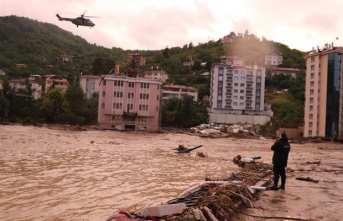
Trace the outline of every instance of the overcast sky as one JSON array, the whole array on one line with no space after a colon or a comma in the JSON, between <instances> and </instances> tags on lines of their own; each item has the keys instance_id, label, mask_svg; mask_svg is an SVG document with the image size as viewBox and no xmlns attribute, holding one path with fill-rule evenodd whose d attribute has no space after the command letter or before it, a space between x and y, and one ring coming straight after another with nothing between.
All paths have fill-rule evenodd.
<instances>
[{"instance_id":1,"label":"overcast sky","mask_svg":"<svg viewBox=\"0 0 343 221\"><path fill-rule=\"evenodd\" d=\"M52 23L85 39L89 42L109 48L116 47L124 49L154 50L182 46L191 42L195 45L213 40L218 40L232 31L236 33L244 33L247 29L250 34L254 34L259 38L265 37L266 39L285 44L292 48L307 52L313 47L322 46L326 43L333 43L337 46L343 46L343 18L342 14L343 0L218 0L0 0L0 16L15 15L30 18L42 22ZM76 17L84 13L90 16L100 16L91 20L97 25L92 28L79 26L78 28L70 22L57 20L56 13L64 17Z\"/></svg>"}]
</instances>

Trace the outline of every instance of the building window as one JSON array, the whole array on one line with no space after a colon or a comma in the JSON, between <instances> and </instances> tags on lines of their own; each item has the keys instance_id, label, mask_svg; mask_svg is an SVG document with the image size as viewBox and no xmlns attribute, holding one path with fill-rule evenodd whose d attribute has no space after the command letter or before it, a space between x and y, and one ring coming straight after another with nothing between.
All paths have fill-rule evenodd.
<instances>
[{"instance_id":1,"label":"building window","mask_svg":"<svg viewBox=\"0 0 343 221\"><path fill-rule=\"evenodd\" d=\"M312 89L310 89L310 95L313 95L314 94L314 90Z\"/></svg>"},{"instance_id":2,"label":"building window","mask_svg":"<svg viewBox=\"0 0 343 221\"><path fill-rule=\"evenodd\" d=\"M310 86L313 87L314 85L314 81L310 81Z\"/></svg>"},{"instance_id":3,"label":"building window","mask_svg":"<svg viewBox=\"0 0 343 221\"><path fill-rule=\"evenodd\" d=\"M240 107L243 107L244 105L245 104L241 102L240 105Z\"/></svg>"},{"instance_id":4,"label":"building window","mask_svg":"<svg viewBox=\"0 0 343 221\"><path fill-rule=\"evenodd\" d=\"M103 91L102 94L103 97L105 97L105 91Z\"/></svg>"},{"instance_id":5,"label":"building window","mask_svg":"<svg viewBox=\"0 0 343 221\"><path fill-rule=\"evenodd\" d=\"M102 108L105 108L105 103L103 101L102 105Z\"/></svg>"},{"instance_id":6,"label":"building window","mask_svg":"<svg viewBox=\"0 0 343 221\"><path fill-rule=\"evenodd\" d=\"M104 80L103 83L104 87L106 84L106 80Z\"/></svg>"},{"instance_id":7,"label":"building window","mask_svg":"<svg viewBox=\"0 0 343 221\"><path fill-rule=\"evenodd\" d=\"M223 81L223 76L219 76L218 81Z\"/></svg>"},{"instance_id":8,"label":"building window","mask_svg":"<svg viewBox=\"0 0 343 221\"><path fill-rule=\"evenodd\" d=\"M311 136L312 136L312 130L308 130L308 135Z\"/></svg>"},{"instance_id":9,"label":"building window","mask_svg":"<svg viewBox=\"0 0 343 221\"><path fill-rule=\"evenodd\" d=\"M238 96L234 96L233 99L236 99L234 100L238 99Z\"/></svg>"},{"instance_id":10,"label":"building window","mask_svg":"<svg viewBox=\"0 0 343 221\"><path fill-rule=\"evenodd\" d=\"M315 57L311 57L311 62L313 63L315 61Z\"/></svg>"},{"instance_id":11,"label":"building window","mask_svg":"<svg viewBox=\"0 0 343 221\"><path fill-rule=\"evenodd\" d=\"M238 77L234 77L234 81L238 81L240 79Z\"/></svg>"},{"instance_id":12,"label":"building window","mask_svg":"<svg viewBox=\"0 0 343 221\"><path fill-rule=\"evenodd\" d=\"M313 97L310 97L310 103L313 103L314 99Z\"/></svg>"},{"instance_id":13,"label":"building window","mask_svg":"<svg viewBox=\"0 0 343 221\"><path fill-rule=\"evenodd\" d=\"M313 114L309 114L309 119L313 119Z\"/></svg>"},{"instance_id":14,"label":"building window","mask_svg":"<svg viewBox=\"0 0 343 221\"><path fill-rule=\"evenodd\" d=\"M241 83L240 86L243 87L246 85L243 83Z\"/></svg>"},{"instance_id":15,"label":"building window","mask_svg":"<svg viewBox=\"0 0 343 221\"><path fill-rule=\"evenodd\" d=\"M133 88L134 86L134 82L128 82L128 87L129 87Z\"/></svg>"},{"instance_id":16,"label":"building window","mask_svg":"<svg viewBox=\"0 0 343 221\"><path fill-rule=\"evenodd\" d=\"M149 99L149 94L140 93L140 99Z\"/></svg>"},{"instance_id":17,"label":"building window","mask_svg":"<svg viewBox=\"0 0 343 221\"><path fill-rule=\"evenodd\" d=\"M241 81L245 81L245 77L241 77Z\"/></svg>"},{"instance_id":18,"label":"building window","mask_svg":"<svg viewBox=\"0 0 343 221\"><path fill-rule=\"evenodd\" d=\"M123 81L121 81L115 80L114 82L114 86L123 86Z\"/></svg>"},{"instance_id":19,"label":"building window","mask_svg":"<svg viewBox=\"0 0 343 221\"><path fill-rule=\"evenodd\" d=\"M113 108L118 109L122 109L122 103L113 103Z\"/></svg>"},{"instance_id":20,"label":"building window","mask_svg":"<svg viewBox=\"0 0 343 221\"><path fill-rule=\"evenodd\" d=\"M311 122L309 122L309 128L312 128L313 123Z\"/></svg>"},{"instance_id":21,"label":"building window","mask_svg":"<svg viewBox=\"0 0 343 221\"><path fill-rule=\"evenodd\" d=\"M134 93L128 93L128 98L134 98Z\"/></svg>"},{"instance_id":22,"label":"building window","mask_svg":"<svg viewBox=\"0 0 343 221\"><path fill-rule=\"evenodd\" d=\"M233 102L233 106L237 106L237 102Z\"/></svg>"},{"instance_id":23,"label":"building window","mask_svg":"<svg viewBox=\"0 0 343 221\"><path fill-rule=\"evenodd\" d=\"M309 108L310 111L313 111L313 105L310 105Z\"/></svg>"},{"instance_id":24,"label":"building window","mask_svg":"<svg viewBox=\"0 0 343 221\"><path fill-rule=\"evenodd\" d=\"M148 105L144 105L140 104L139 106L139 110L148 110Z\"/></svg>"},{"instance_id":25,"label":"building window","mask_svg":"<svg viewBox=\"0 0 343 221\"><path fill-rule=\"evenodd\" d=\"M240 93L244 93L244 90L240 90Z\"/></svg>"},{"instance_id":26,"label":"building window","mask_svg":"<svg viewBox=\"0 0 343 221\"><path fill-rule=\"evenodd\" d=\"M133 104L127 104L127 109L128 111L133 109Z\"/></svg>"},{"instance_id":27,"label":"building window","mask_svg":"<svg viewBox=\"0 0 343 221\"><path fill-rule=\"evenodd\" d=\"M240 100L244 100L244 96L240 96Z\"/></svg>"},{"instance_id":28,"label":"building window","mask_svg":"<svg viewBox=\"0 0 343 221\"><path fill-rule=\"evenodd\" d=\"M315 67L315 65L311 65L311 71L314 71Z\"/></svg>"},{"instance_id":29,"label":"building window","mask_svg":"<svg viewBox=\"0 0 343 221\"><path fill-rule=\"evenodd\" d=\"M123 97L123 92L118 92L114 91L114 97Z\"/></svg>"},{"instance_id":30,"label":"building window","mask_svg":"<svg viewBox=\"0 0 343 221\"><path fill-rule=\"evenodd\" d=\"M234 83L234 86L238 86L238 83Z\"/></svg>"},{"instance_id":31,"label":"building window","mask_svg":"<svg viewBox=\"0 0 343 221\"><path fill-rule=\"evenodd\" d=\"M141 88L149 88L149 83L141 83Z\"/></svg>"},{"instance_id":32,"label":"building window","mask_svg":"<svg viewBox=\"0 0 343 221\"><path fill-rule=\"evenodd\" d=\"M315 78L314 77L314 73L311 73L311 79Z\"/></svg>"}]
</instances>

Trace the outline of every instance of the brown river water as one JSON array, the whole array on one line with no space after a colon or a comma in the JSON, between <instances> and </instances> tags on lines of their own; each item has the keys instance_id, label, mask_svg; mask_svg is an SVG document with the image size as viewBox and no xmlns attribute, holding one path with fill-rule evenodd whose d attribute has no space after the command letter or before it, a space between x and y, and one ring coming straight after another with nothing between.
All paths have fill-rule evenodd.
<instances>
[{"instance_id":1,"label":"brown river water","mask_svg":"<svg viewBox=\"0 0 343 221\"><path fill-rule=\"evenodd\" d=\"M222 138L205 138L189 134L134 132L103 131L94 129L79 131L62 128L56 128L10 125L0 125L0 221L53 220L105 220L112 214L121 209L132 207L143 208L160 204L177 197L182 192L192 186L204 181L205 177L213 178L226 177L232 172L239 170L232 160L235 155L261 155L265 162L270 163L271 153L269 148L273 141L269 140ZM189 148L199 145L203 146L187 155L176 154L174 149L181 145ZM196 156L196 152L204 153L208 156L204 158Z\"/></svg>"}]
</instances>

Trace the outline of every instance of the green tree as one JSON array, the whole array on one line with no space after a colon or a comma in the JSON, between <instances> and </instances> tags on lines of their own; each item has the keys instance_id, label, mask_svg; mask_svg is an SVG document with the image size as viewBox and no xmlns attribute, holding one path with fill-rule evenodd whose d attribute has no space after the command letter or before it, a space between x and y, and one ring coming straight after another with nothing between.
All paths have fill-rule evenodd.
<instances>
[{"instance_id":1,"label":"green tree","mask_svg":"<svg viewBox=\"0 0 343 221\"><path fill-rule=\"evenodd\" d=\"M190 127L198 125L202 123L208 123L209 116L206 107L193 101L193 96L186 96L181 99L174 98L167 101L162 107L162 126L166 127L167 126L179 127L181 128Z\"/></svg>"},{"instance_id":2,"label":"green tree","mask_svg":"<svg viewBox=\"0 0 343 221\"><path fill-rule=\"evenodd\" d=\"M50 123L54 123L58 122L59 115L62 113L62 104L64 100L64 97L62 89L56 87L48 91L43 101L41 108L42 114L46 121L46 122Z\"/></svg>"},{"instance_id":3,"label":"green tree","mask_svg":"<svg viewBox=\"0 0 343 221\"><path fill-rule=\"evenodd\" d=\"M6 117L8 113L10 104L8 100L3 94L4 93L0 93L0 117L3 122Z\"/></svg>"},{"instance_id":4,"label":"green tree","mask_svg":"<svg viewBox=\"0 0 343 221\"><path fill-rule=\"evenodd\" d=\"M75 79L74 81L67 89L64 96L65 97L65 101L63 104L63 111L64 109L62 116L64 121L71 124L76 124L83 125L85 122L85 116L84 118L85 110L85 96L79 82Z\"/></svg>"}]
</instances>

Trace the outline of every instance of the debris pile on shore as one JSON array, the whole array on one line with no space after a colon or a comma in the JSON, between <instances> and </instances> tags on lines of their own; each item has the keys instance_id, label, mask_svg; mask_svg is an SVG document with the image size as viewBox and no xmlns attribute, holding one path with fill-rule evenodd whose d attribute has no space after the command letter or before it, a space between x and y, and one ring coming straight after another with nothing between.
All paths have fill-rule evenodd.
<instances>
[{"instance_id":1,"label":"debris pile on shore","mask_svg":"<svg viewBox=\"0 0 343 221\"><path fill-rule=\"evenodd\" d=\"M265 185L269 184L269 181L262 180L272 173L272 165L253 161L255 162L245 163L238 173L234 173L229 177L223 180L215 180L207 177L204 182L189 188L178 196L177 198L170 200L164 204L142 210L130 211L122 211L110 217L107 221L128 220L206 220L232 220L238 216L242 207L253 207L254 196L256 191L253 185Z\"/></svg>"},{"instance_id":2,"label":"debris pile on shore","mask_svg":"<svg viewBox=\"0 0 343 221\"><path fill-rule=\"evenodd\" d=\"M250 138L258 138L263 139L260 128L260 125L244 124L231 124L233 125L217 124L211 123L209 124L202 124L198 126L190 128L189 131L192 133L197 133L201 136L208 137L229 137Z\"/></svg>"}]
</instances>

